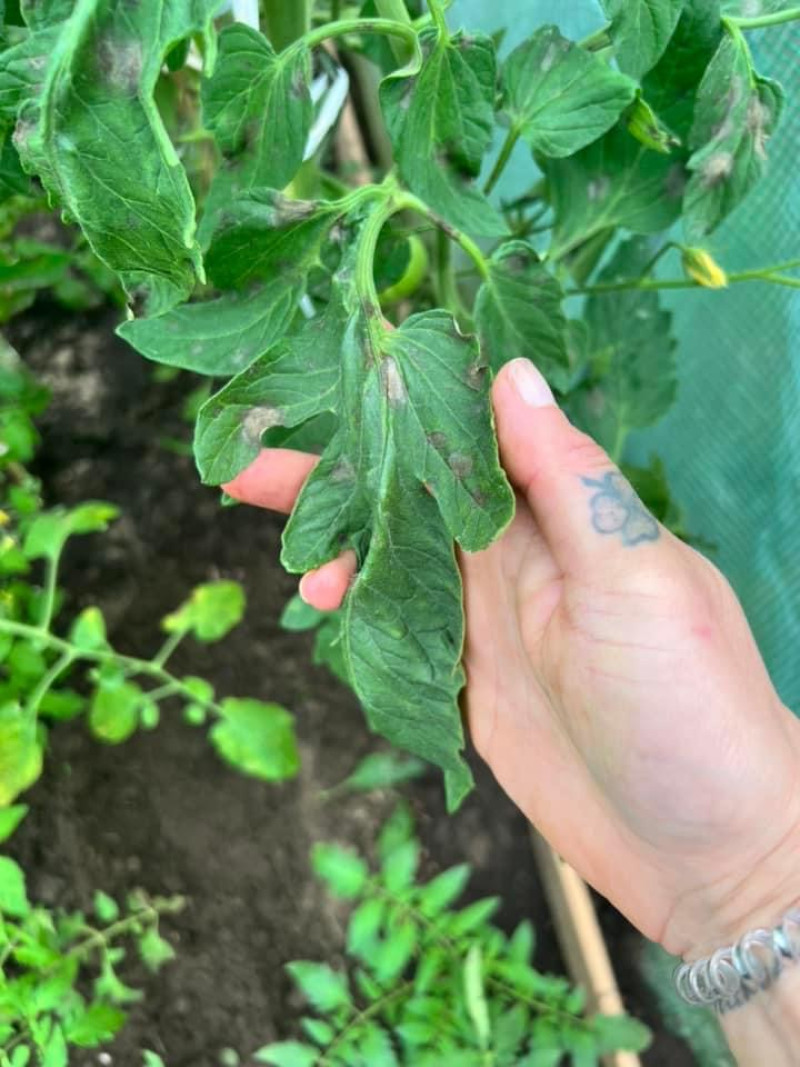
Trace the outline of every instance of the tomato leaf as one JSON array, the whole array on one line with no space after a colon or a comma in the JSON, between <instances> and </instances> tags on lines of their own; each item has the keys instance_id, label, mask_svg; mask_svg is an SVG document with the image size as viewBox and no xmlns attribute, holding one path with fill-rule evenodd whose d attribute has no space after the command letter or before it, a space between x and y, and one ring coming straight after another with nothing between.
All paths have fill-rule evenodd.
<instances>
[{"instance_id":1,"label":"tomato leaf","mask_svg":"<svg viewBox=\"0 0 800 1067\"><path fill-rule=\"evenodd\" d=\"M614 45L615 55L621 70L639 78L652 68L664 52L674 32L686 0L601 0L602 6L611 22L610 33Z\"/></svg>"},{"instance_id":2,"label":"tomato leaf","mask_svg":"<svg viewBox=\"0 0 800 1067\"><path fill-rule=\"evenodd\" d=\"M505 233L504 221L472 183L478 175L492 136L496 70L493 41L481 35L447 35L431 30L420 34L423 62L420 72L410 75L400 72L383 80L381 87L381 103L401 176L409 188L452 225L471 233L490 236Z\"/></svg>"},{"instance_id":3,"label":"tomato leaf","mask_svg":"<svg viewBox=\"0 0 800 1067\"><path fill-rule=\"evenodd\" d=\"M25 713L17 704L9 703L0 707L0 808L10 803L22 792L35 782L42 770L42 748L37 729L35 718Z\"/></svg>"},{"instance_id":4,"label":"tomato leaf","mask_svg":"<svg viewBox=\"0 0 800 1067\"><path fill-rule=\"evenodd\" d=\"M231 197L259 186L282 188L291 180L301 163L313 116L309 85L311 73L310 55L306 49L298 48L276 54L268 40L256 30L241 23L224 28L219 37L219 55L213 74L203 87L202 97L205 125L213 132L223 158L223 164L217 172L209 194L201 227L201 240L210 231L217 213L226 209Z\"/></svg>"},{"instance_id":5,"label":"tomato leaf","mask_svg":"<svg viewBox=\"0 0 800 1067\"><path fill-rule=\"evenodd\" d=\"M299 760L291 715L281 706L252 699L228 698L221 702L222 717L210 730L210 739L222 757L234 766L248 774L267 781L278 781L292 777L298 772Z\"/></svg>"},{"instance_id":6,"label":"tomato leaf","mask_svg":"<svg viewBox=\"0 0 800 1067\"><path fill-rule=\"evenodd\" d=\"M753 69L748 48L741 34L726 34L707 70L698 91L694 120L690 136L690 146L694 151L687 165L692 173L685 195L685 225L689 243L701 243L743 199L761 176L767 163L767 143L779 119L783 98L782 90L776 82L758 76Z\"/></svg>"},{"instance_id":7,"label":"tomato leaf","mask_svg":"<svg viewBox=\"0 0 800 1067\"><path fill-rule=\"evenodd\" d=\"M685 143L691 129L697 90L706 69L718 46L722 36L722 26L719 0L685 0L683 11L673 36L663 56L642 82L646 99L663 123Z\"/></svg>"},{"instance_id":8,"label":"tomato leaf","mask_svg":"<svg viewBox=\"0 0 800 1067\"><path fill-rule=\"evenodd\" d=\"M475 318L482 349L488 355L492 370L497 371L506 362L519 357L535 358L537 364L555 388L566 389L570 375L566 333L566 320L560 304L563 296L560 284L547 269L531 246L521 241L512 241L502 245L489 261L489 275L479 290L475 307Z\"/></svg>"},{"instance_id":9,"label":"tomato leaf","mask_svg":"<svg viewBox=\"0 0 800 1067\"><path fill-rule=\"evenodd\" d=\"M591 353L589 373L586 382L570 396L571 410L576 422L615 456L619 451L619 444L629 431L653 424L670 408L676 393L675 341L671 333L672 314L662 309L658 291L631 289L621 292L594 294L587 299L584 318L588 327ZM600 276L601 283L638 277L652 255L647 240L634 238L623 244Z\"/></svg>"},{"instance_id":10,"label":"tomato leaf","mask_svg":"<svg viewBox=\"0 0 800 1067\"><path fill-rule=\"evenodd\" d=\"M206 402L199 413L195 436L195 454L204 482L222 484L235 476L259 454L263 434L276 426L295 427L326 411L333 411L336 406L339 379L338 354L345 323L343 306L334 300L324 314L308 321L297 334L285 338Z\"/></svg>"},{"instance_id":11,"label":"tomato leaf","mask_svg":"<svg viewBox=\"0 0 800 1067\"><path fill-rule=\"evenodd\" d=\"M187 601L162 621L163 628L167 633L190 632L199 640L208 643L221 640L241 621L245 608L245 594L241 585L234 581L216 581L197 586Z\"/></svg>"},{"instance_id":12,"label":"tomato leaf","mask_svg":"<svg viewBox=\"0 0 800 1067\"><path fill-rule=\"evenodd\" d=\"M194 202L185 173L156 108L152 95L165 58L173 45L192 34L203 35L213 56L211 21L221 0L184 0L164 6L152 0L125 6L108 0L80 3L61 29L57 47L53 48L39 99L24 104L14 139L25 165L39 176L53 198L78 222L96 254L119 275L129 295L145 296L150 312L160 312L187 298L201 273L200 255L194 239L195 219Z\"/></svg>"},{"instance_id":13,"label":"tomato leaf","mask_svg":"<svg viewBox=\"0 0 800 1067\"><path fill-rule=\"evenodd\" d=\"M667 228L679 217L686 178L682 164L665 155L648 150L621 126L617 126L602 138L570 158L547 160L546 172L551 185L556 224L550 256L560 256L597 233L614 226L621 226L638 233L655 233Z\"/></svg>"},{"instance_id":14,"label":"tomato leaf","mask_svg":"<svg viewBox=\"0 0 800 1067\"><path fill-rule=\"evenodd\" d=\"M503 109L512 130L517 131L533 149L547 156L560 157L572 155L607 132L634 98L637 90L636 82L610 67L602 60L562 36L556 26L544 26L511 53L502 67Z\"/></svg>"}]
</instances>

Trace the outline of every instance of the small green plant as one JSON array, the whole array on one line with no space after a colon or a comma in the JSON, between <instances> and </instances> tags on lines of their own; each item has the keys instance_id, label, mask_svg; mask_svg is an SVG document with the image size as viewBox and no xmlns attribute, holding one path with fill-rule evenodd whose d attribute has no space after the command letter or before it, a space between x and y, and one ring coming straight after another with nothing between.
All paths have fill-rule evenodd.
<instances>
[{"instance_id":1,"label":"small green plant","mask_svg":"<svg viewBox=\"0 0 800 1067\"><path fill-rule=\"evenodd\" d=\"M245 605L244 593L236 582L218 581L198 586L184 604L161 621L167 637L149 660L122 654L110 644L99 608L87 607L68 622L61 620L63 598L58 582L59 563L71 537L104 531L117 514L115 506L103 502L87 502L72 508L41 509L40 485L24 466L33 456L38 440L33 420L48 400L8 345L0 353L0 429L4 450L0 458L0 582L0 805L9 803L39 777L46 737L45 722L85 714L92 733L101 741L120 744L138 728L152 729L158 726L161 704L174 699L182 703L186 720L197 726L210 722L210 740L224 758L246 773L274 782L293 775L299 767L290 713L276 704L240 697L217 697L210 683L200 677L182 677L169 670L169 660L181 641L190 636L201 642L217 642L241 621Z\"/></svg>"},{"instance_id":2,"label":"small green plant","mask_svg":"<svg viewBox=\"0 0 800 1067\"><path fill-rule=\"evenodd\" d=\"M13 859L0 855L0 1067L67 1067L70 1048L94 1048L112 1039L126 1020L126 1007L140 999L141 993L125 984L119 973L129 951L120 942L127 941L148 969L155 972L174 956L173 950L159 932L159 919L182 909L183 898L151 898L139 891L130 894L123 909L111 896L99 891L95 895L92 915L38 907L28 899L24 873ZM20 805L0 811L0 841L6 839L25 815L26 808Z\"/></svg>"},{"instance_id":3,"label":"small green plant","mask_svg":"<svg viewBox=\"0 0 800 1067\"><path fill-rule=\"evenodd\" d=\"M347 970L306 960L290 963L287 970L313 1012L301 1020L303 1039L277 1042L256 1052L255 1060L278 1067L548 1067L556 1067L568 1054L576 1067L595 1067L603 1053L621 1049L642 1050L650 1040L646 1027L627 1016L584 1016L584 995L564 978L542 974L533 967L534 934L529 922L522 922L509 938L490 922L501 901L489 897L460 908L455 905L471 875L467 865L450 868L426 883L417 878L420 848L407 807L400 806L382 829L377 842L377 867L372 870L364 858L335 844L316 844L311 863L332 894L352 909L347 926Z\"/></svg>"},{"instance_id":4,"label":"small green plant","mask_svg":"<svg viewBox=\"0 0 800 1067\"><path fill-rule=\"evenodd\" d=\"M644 470L626 464L629 435L663 417L676 395L675 345L658 291L754 281L797 287L797 260L724 275L706 244L762 176L783 105L782 88L755 69L747 33L800 17L800 8L778 4L754 15L732 0L603 0L606 23L585 41L570 41L554 26L540 26L499 63L495 38L450 27L444 1L369 0L360 8L295 0L264 0L262 29L232 21L219 0L120 3L106 0L21 0L22 27L8 28L0 62L0 130L9 167L36 177L126 289L132 316L118 332L149 359L227 381L199 410L194 448L201 477L211 486L227 482L268 445L289 445L322 453L285 529L282 560L292 574L314 569L350 547L360 565L329 643L375 730L443 768L449 806L455 808L471 786L459 710L463 624L460 577L453 549L481 550L501 534L512 516L514 499L498 460L489 402L490 376L510 358L533 355L575 420L609 449L658 516L686 534L657 460ZM373 184L347 186L348 172L333 173L311 81L333 63L322 44L367 56L380 83L380 107L371 109L370 143L381 144ZM522 143L531 153L530 188L511 204L493 194L513 151ZM679 274L665 281L653 271L671 256Z\"/></svg>"}]
</instances>

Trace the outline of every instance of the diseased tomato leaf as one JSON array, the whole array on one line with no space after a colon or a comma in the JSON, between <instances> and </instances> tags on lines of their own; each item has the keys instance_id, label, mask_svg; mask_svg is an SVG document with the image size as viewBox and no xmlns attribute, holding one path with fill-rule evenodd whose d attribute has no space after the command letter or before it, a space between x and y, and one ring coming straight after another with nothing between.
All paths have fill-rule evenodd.
<instances>
[{"instance_id":1,"label":"diseased tomato leaf","mask_svg":"<svg viewBox=\"0 0 800 1067\"><path fill-rule=\"evenodd\" d=\"M0 52L0 118L13 125L16 120L20 107L24 102L37 98L41 90L47 71L47 65L61 31L60 25L31 33L17 44Z\"/></svg>"},{"instance_id":2,"label":"diseased tomato leaf","mask_svg":"<svg viewBox=\"0 0 800 1067\"><path fill-rule=\"evenodd\" d=\"M561 256L594 235L615 226L624 227L637 233L650 234L666 229L679 217L686 178L683 164L670 157L647 149L622 126L617 126L602 138L570 158L546 161L546 168L556 220L550 256Z\"/></svg>"},{"instance_id":3,"label":"diseased tomato leaf","mask_svg":"<svg viewBox=\"0 0 800 1067\"><path fill-rule=\"evenodd\" d=\"M81 227L96 254L118 274L130 296L144 296L151 313L161 312L189 297L202 268L194 237L195 219L194 202L183 167L167 135L152 96L166 55L173 45L191 34L205 35L209 54L213 57L212 20L221 0L178 0L167 5L148 0L132 5L106 0L80 3L63 28L52 52L39 98L23 104L14 139L25 167L38 175L51 195Z\"/></svg>"},{"instance_id":4,"label":"diseased tomato leaf","mask_svg":"<svg viewBox=\"0 0 800 1067\"><path fill-rule=\"evenodd\" d=\"M309 271L318 263L322 244L342 209L329 205L290 200L272 190L256 190L232 203L218 221L219 226L205 259L210 277L221 289L232 290L208 301L182 305L163 315L125 322L117 332L144 355L153 360L201 373L219 376L238 373L269 349L288 329L297 312L297 304L304 291Z\"/></svg>"},{"instance_id":5,"label":"diseased tomato leaf","mask_svg":"<svg viewBox=\"0 0 800 1067\"><path fill-rule=\"evenodd\" d=\"M233 478L259 454L264 433L277 426L292 427L301 425L326 411L331 412L338 408L339 353L345 322L342 306L334 300L325 314L308 321L296 335L285 338L207 401L201 409L197 421L194 446L195 454L203 480L212 484L221 484Z\"/></svg>"},{"instance_id":6,"label":"diseased tomato leaf","mask_svg":"<svg viewBox=\"0 0 800 1067\"><path fill-rule=\"evenodd\" d=\"M722 37L722 26L719 0L685 0L683 11L672 39L659 62L642 81L645 98L665 125L686 144L693 121L694 105L698 87Z\"/></svg>"},{"instance_id":7,"label":"diseased tomato leaf","mask_svg":"<svg viewBox=\"0 0 800 1067\"><path fill-rule=\"evenodd\" d=\"M501 78L503 111L511 128L519 133L533 149L547 156L560 157L572 155L607 132L634 98L637 90L636 82L615 70L602 60L562 36L556 26L544 26L512 52L503 65Z\"/></svg>"},{"instance_id":8,"label":"diseased tomato leaf","mask_svg":"<svg viewBox=\"0 0 800 1067\"><path fill-rule=\"evenodd\" d=\"M505 222L474 184L492 137L496 73L494 46L490 38L479 35L445 35L429 29L419 36L424 60L421 70L413 76L400 72L383 80L380 93L382 108L393 145L400 175L409 188L452 225L473 234L491 236L505 233Z\"/></svg>"},{"instance_id":9,"label":"diseased tomato leaf","mask_svg":"<svg viewBox=\"0 0 800 1067\"><path fill-rule=\"evenodd\" d=\"M584 316L588 334L590 356L586 380L570 395L570 411L576 422L596 439L615 458L619 458L622 444L629 431L652 425L664 415L675 399L676 388L675 341L671 333L672 314L662 308L658 291L630 289L625 291L593 294L587 299ZM652 258L651 244L643 238L633 238L620 246L613 258L599 276L602 283L638 278Z\"/></svg>"},{"instance_id":10,"label":"diseased tomato leaf","mask_svg":"<svg viewBox=\"0 0 800 1067\"><path fill-rule=\"evenodd\" d=\"M686 0L601 0L602 6L611 22L610 33L614 46L614 53L621 70L639 78L652 68L664 52L674 32Z\"/></svg>"},{"instance_id":11,"label":"diseased tomato leaf","mask_svg":"<svg viewBox=\"0 0 800 1067\"><path fill-rule=\"evenodd\" d=\"M202 94L204 123L214 135L223 160L209 191L199 233L202 244L210 236L217 214L228 206L230 199L258 187L283 188L292 178L301 164L313 117L310 89L311 59L308 50L298 47L277 55L270 43L259 31L240 23L224 28L219 37L219 53L213 74L204 84Z\"/></svg>"},{"instance_id":12,"label":"diseased tomato leaf","mask_svg":"<svg viewBox=\"0 0 800 1067\"><path fill-rule=\"evenodd\" d=\"M571 375L567 350L566 321L561 305L563 294L560 284L540 260L534 249L523 241L513 241L502 245L489 261L489 276L483 283L476 298L475 319L482 349L488 356L492 370L497 371L506 362L519 357L532 358L555 388L566 390Z\"/></svg>"},{"instance_id":13,"label":"diseased tomato leaf","mask_svg":"<svg viewBox=\"0 0 800 1067\"><path fill-rule=\"evenodd\" d=\"M69 17L75 6L75 0L20 0L20 10L25 23L32 29L42 29L62 22Z\"/></svg>"},{"instance_id":14,"label":"diseased tomato leaf","mask_svg":"<svg viewBox=\"0 0 800 1067\"><path fill-rule=\"evenodd\" d=\"M748 48L740 33L727 33L724 37L699 87L689 145L694 151L687 164L692 174L685 195L685 226L688 243L701 243L744 198L761 176L767 161L767 143L779 119L783 100L782 90L776 82L758 76L753 69Z\"/></svg>"},{"instance_id":15,"label":"diseased tomato leaf","mask_svg":"<svg viewBox=\"0 0 800 1067\"><path fill-rule=\"evenodd\" d=\"M269 287L259 287L248 294L227 293L213 300L181 305L160 316L130 320L120 325L116 332L142 354L157 362L207 375L222 376L239 373L282 336L296 313L298 296L297 285L279 283Z\"/></svg>"},{"instance_id":16,"label":"diseased tomato leaf","mask_svg":"<svg viewBox=\"0 0 800 1067\"><path fill-rule=\"evenodd\" d=\"M470 785L470 775L459 754L463 740L457 697L464 680L460 665L463 630L460 577L453 550L453 539L469 551L484 547L507 525L513 511L513 497L499 465L490 414L487 373L476 340L461 335L450 313L434 311L412 316L396 331L388 330L356 288L354 264L362 238L355 239L334 281L332 300L323 319L286 340L204 406L197 441L198 461L205 480L227 479L256 454L264 425L290 425L334 409L339 426L305 485L284 533L283 563L296 574L318 566L352 546L361 566L344 606L341 641L347 671L372 726L395 742L445 768L449 803L455 807ZM258 259L258 247L251 247L251 259Z\"/></svg>"}]
</instances>

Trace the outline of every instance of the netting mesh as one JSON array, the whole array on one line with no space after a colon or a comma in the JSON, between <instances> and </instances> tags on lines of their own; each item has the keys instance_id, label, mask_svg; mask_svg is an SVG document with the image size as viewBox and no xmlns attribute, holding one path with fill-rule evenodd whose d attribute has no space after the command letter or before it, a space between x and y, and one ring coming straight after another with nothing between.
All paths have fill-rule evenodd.
<instances>
[{"instance_id":1,"label":"netting mesh","mask_svg":"<svg viewBox=\"0 0 800 1067\"><path fill-rule=\"evenodd\" d=\"M665 296L675 315L675 328L679 343L679 396L675 407L660 425L631 439L632 458L644 461L654 451L664 458L676 498L685 508L691 530L717 546L713 556L739 593L777 687L790 707L800 713L800 588L800 290L757 283L733 286L725 292L691 291ZM800 24L791 23L747 35L759 71L782 82L788 97L781 124L769 147L770 163L766 178L714 237L710 248L730 272L800 257ZM603 24L599 9L591 0L456 0L450 12L451 23L489 32L507 26L502 46L504 53L542 23L555 22L565 34L576 40ZM509 197L531 186L531 163L527 148L519 144L496 193ZM675 259L663 269L675 276Z\"/></svg>"}]
</instances>

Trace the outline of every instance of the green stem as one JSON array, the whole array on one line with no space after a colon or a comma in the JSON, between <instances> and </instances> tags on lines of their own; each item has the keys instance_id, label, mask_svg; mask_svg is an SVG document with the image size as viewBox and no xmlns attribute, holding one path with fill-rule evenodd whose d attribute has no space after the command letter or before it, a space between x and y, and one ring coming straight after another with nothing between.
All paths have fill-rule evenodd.
<instances>
[{"instance_id":1,"label":"green stem","mask_svg":"<svg viewBox=\"0 0 800 1067\"><path fill-rule=\"evenodd\" d=\"M380 17L390 20L402 25L413 26L404 0L374 0L377 13ZM393 37L390 41L390 46L397 62L402 65L406 64L409 60L411 53L407 43L401 41Z\"/></svg>"},{"instance_id":2,"label":"green stem","mask_svg":"<svg viewBox=\"0 0 800 1067\"><path fill-rule=\"evenodd\" d=\"M609 454L612 460L618 465L620 464L626 441L628 434L628 428L624 423L620 421L617 426L614 442Z\"/></svg>"},{"instance_id":3,"label":"green stem","mask_svg":"<svg viewBox=\"0 0 800 1067\"><path fill-rule=\"evenodd\" d=\"M305 34L302 40L296 43L296 47L315 48L328 40L358 33L371 33L380 34L404 41L412 52L412 61L408 65L410 70L415 72L422 65L422 54L417 34L411 25L383 18L373 19L347 19L323 25Z\"/></svg>"},{"instance_id":4,"label":"green stem","mask_svg":"<svg viewBox=\"0 0 800 1067\"><path fill-rule=\"evenodd\" d=\"M445 15L445 9L440 0L428 0L428 8L434 23L440 35L447 37L449 33Z\"/></svg>"},{"instance_id":5,"label":"green stem","mask_svg":"<svg viewBox=\"0 0 800 1067\"><path fill-rule=\"evenodd\" d=\"M172 654L186 635L188 631L182 630L170 634L165 641L152 660L153 665L160 667L164 666Z\"/></svg>"},{"instance_id":6,"label":"green stem","mask_svg":"<svg viewBox=\"0 0 800 1067\"><path fill-rule=\"evenodd\" d=\"M61 674L70 667L77 657L72 650L65 650L50 668L42 677L31 693L26 703L26 710L31 717L35 717L42 700Z\"/></svg>"},{"instance_id":7,"label":"green stem","mask_svg":"<svg viewBox=\"0 0 800 1067\"><path fill-rule=\"evenodd\" d=\"M52 621L54 610L57 587L57 579L59 563L59 556L47 559L43 601L40 625L43 629L48 630Z\"/></svg>"},{"instance_id":8,"label":"green stem","mask_svg":"<svg viewBox=\"0 0 800 1067\"><path fill-rule=\"evenodd\" d=\"M480 276L484 281L489 279L489 269L487 261L480 248L472 239L437 215L421 200L409 193L402 193L395 201L398 210L411 210L430 220L435 226L441 230L452 240L459 244L474 263Z\"/></svg>"},{"instance_id":9,"label":"green stem","mask_svg":"<svg viewBox=\"0 0 800 1067\"><path fill-rule=\"evenodd\" d=\"M265 19L266 33L276 51L280 52L306 35L310 28L310 0L263 0L262 8Z\"/></svg>"},{"instance_id":10,"label":"green stem","mask_svg":"<svg viewBox=\"0 0 800 1067\"><path fill-rule=\"evenodd\" d=\"M144 675L158 682L163 686L170 686L175 693L194 703L200 704L219 717L223 714L222 709L215 701L204 699L198 696L186 685L164 668L151 660L145 660L121 654L110 649L85 650L39 627L0 618L0 633L7 633L34 642L41 642L75 661L81 660L98 663L105 663L109 662L117 664L127 673Z\"/></svg>"},{"instance_id":11,"label":"green stem","mask_svg":"<svg viewBox=\"0 0 800 1067\"><path fill-rule=\"evenodd\" d=\"M742 30L746 31L769 27L792 21L800 20L800 6L773 13L750 17L744 17L728 16L726 21Z\"/></svg>"},{"instance_id":12,"label":"green stem","mask_svg":"<svg viewBox=\"0 0 800 1067\"><path fill-rule=\"evenodd\" d=\"M399 917L407 916L429 932L432 938L452 959L463 961L464 953L452 939L439 932L434 922L425 915L415 906L392 893L378 882L372 881L372 887L376 896L382 897L398 909ZM555 1015L574 1024L584 1022L573 1015L548 1001L524 992L489 973L485 975L487 984L519 1001L538 1013Z\"/></svg>"},{"instance_id":13,"label":"green stem","mask_svg":"<svg viewBox=\"0 0 800 1067\"><path fill-rule=\"evenodd\" d=\"M489 195L495 187L505 168L520 136L521 132L516 126L512 126L508 131L501 149L490 175L484 187L484 194Z\"/></svg>"},{"instance_id":14,"label":"green stem","mask_svg":"<svg viewBox=\"0 0 800 1067\"><path fill-rule=\"evenodd\" d=\"M80 959L96 948L104 946L112 941L133 931L139 926L154 923L163 914L180 912L185 906L186 902L184 897L177 896L170 898L160 898L155 900L147 907L131 915L116 921L102 930L97 930L66 952L66 957Z\"/></svg>"},{"instance_id":15,"label":"green stem","mask_svg":"<svg viewBox=\"0 0 800 1067\"><path fill-rule=\"evenodd\" d=\"M610 28L610 24L606 24L578 42L579 46L585 50L590 51L594 51L602 49L606 47L611 43L609 35Z\"/></svg>"},{"instance_id":16,"label":"green stem","mask_svg":"<svg viewBox=\"0 0 800 1067\"><path fill-rule=\"evenodd\" d=\"M441 230L437 230L436 241L436 284L437 298L441 305L451 311L455 318L462 324L469 319L469 315L463 304L455 279L452 260L452 246L446 233Z\"/></svg>"},{"instance_id":17,"label":"green stem","mask_svg":"<svg viewBox=\"0 0 800 1067\"><path fill-rule=\"evenodd\" d=\"M663 280L648 278L638 278L574 288L566 293L567 296L589 295L634 290L674 290L704 288L697 282L688 278ZM800 258L780 264L734 273L728 275L729 285L751 281L764 281L775 284L800 287L800 280L785 276L781 272L800 267Z\"/></svg>"},{"instance_id":18,"label":"green stem","mask_svg":"<svg viewBox=\"0 0 800 1067\"><path fill-rule=\"evenodd\" d=\"M349 1033L357 1027L378 1015L391 1004L409 994L413 989L413 982L408 981L381 997L368 1007L357 1012L334 1037L323 1051L322 1057L318 1062L318 1067L326 1067L332 1062L329 1058Z\"/></svg>"}]
</instances>

